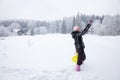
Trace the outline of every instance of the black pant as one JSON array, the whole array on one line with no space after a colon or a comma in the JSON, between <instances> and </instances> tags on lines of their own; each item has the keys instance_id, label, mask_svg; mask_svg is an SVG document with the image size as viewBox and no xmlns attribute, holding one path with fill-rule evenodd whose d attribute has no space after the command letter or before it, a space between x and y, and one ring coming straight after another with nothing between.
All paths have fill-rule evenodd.
<instances>
[{"instance_id":1,"label":"black pant","mask_svg":"<svg viewBox=\"0 0 120 80\"><path fill-rule=\"evenodd\" d=\"M86 58L86 56L84 50L85 49L76 49L76 50L78 54L78 60L77 65L81 65Z\"/></svg>"}]
</instances>

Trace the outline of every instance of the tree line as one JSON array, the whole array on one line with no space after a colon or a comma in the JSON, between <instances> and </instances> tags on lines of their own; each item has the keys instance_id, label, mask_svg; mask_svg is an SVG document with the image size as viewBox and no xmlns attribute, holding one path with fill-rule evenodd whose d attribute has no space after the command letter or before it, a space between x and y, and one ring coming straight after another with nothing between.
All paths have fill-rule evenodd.
<instances>
[{"instance_id":1,"label":"tree line","mask_svg":"<svg viewBox=\"0 0 120 80\"><path fill-rule=\"evenodd\" d=\"M48 21L32 20L1 20L0 23L0 37L5 36L9 36L26 35L33 35L31 36L41 34L57 33L66 34L71 33L74 26L79 26L81 30L83 30L87 24L89 20L93 20L93 22L92 26L89 31L88 33L90 34L105 35L111 35L113 36L120 35L120 15L116 15L112 16L108 15L99 16L95 15L91 15L79 14L79 12L76 16L72 16L63 18L62 20Z\"/></svg>"}]
</instances>

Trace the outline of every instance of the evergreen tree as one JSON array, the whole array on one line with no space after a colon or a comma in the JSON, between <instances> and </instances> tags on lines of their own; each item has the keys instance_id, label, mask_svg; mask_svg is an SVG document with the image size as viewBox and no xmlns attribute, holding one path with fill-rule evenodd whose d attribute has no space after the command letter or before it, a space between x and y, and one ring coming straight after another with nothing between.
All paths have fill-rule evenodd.
<instances>
[{"instance_id":1,"label":"evergreen tree","mask_svg":"<svg viewBox=\"0 0 120 80\"><path fill-rule=\"evenodd\" d=\"M62 34L66 34L67 33L67 29L66 24L64 19L63 19L61 31Z\"/></svg>"},{"instance_id":2,"label":"evergreen tree","mask_svg":"<svg viewBox=\"0 0 120 80\"><path fill-rule=\"evenodd\" d=\"M72 29L75 25L75 18L74 16L73 20Z\"/></svg>"}]
</instances>

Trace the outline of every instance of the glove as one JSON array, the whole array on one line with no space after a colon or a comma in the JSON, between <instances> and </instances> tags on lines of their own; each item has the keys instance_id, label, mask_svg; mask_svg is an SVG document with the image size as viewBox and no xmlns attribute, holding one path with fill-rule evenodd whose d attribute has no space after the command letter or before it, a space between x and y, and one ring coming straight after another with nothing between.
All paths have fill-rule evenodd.
<instances>
[{"instance_id":1,"label":"glove","mask_svg":"<svg viewBox=\"0 0 120 80\"><path fill-rule=\"evenodd\" d=\"M89 20L88 24L92 24L94 22L91 20Z\"/></svg>"}]
</instances>

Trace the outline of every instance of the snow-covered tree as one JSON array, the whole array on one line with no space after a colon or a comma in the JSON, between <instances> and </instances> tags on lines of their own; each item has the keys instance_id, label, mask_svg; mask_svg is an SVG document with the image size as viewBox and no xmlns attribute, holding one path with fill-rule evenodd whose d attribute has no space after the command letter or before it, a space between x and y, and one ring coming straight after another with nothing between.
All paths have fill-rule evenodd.
<instances>
[{"instance_id":1,"label":"snow-covered tree","mask_svg":"<svg viewBox=\"0 0 120 80\"><path fill-rule=\"evenodd\" d=\"M9 32L8 28L7 28L2 25L0 25L0 37L2 37L9 36Z\"/></svg>"},{"instance_id":2,"label":"snow-covered tree","mask_svg":"<svg viewBox=\"0 0 120 80\"><path fill-rule=\"evenodd\" d=\"M101 32L102 28L100 22L100 20L96 20L93 24L91 30L92 28L92 33L97 34L99 34Z\"/></svg>"},{"instance_id":3,"label":"snow-covered tree","mask_svg":"<svg viewBox=\"0 0 120 80\"><path fill-rule=\"evenodd\" d=\"M57 27L59 26L57 26L55 21L52 21L49 26L49 33L56 33Z\"/></svg>"},{"instance_id":4,"label":"snow-covered tree","mask_svg":"<svg viewBox=\"0 0 120 80\"><path fill-rule=\"evenodd\" d=\"M33 30L36 26L36 21L29 21L27 25L30 31L30 34L33 35L34 35L34 30Z\"/></svg>"},{"instance_id":5,"label":"snow-covered tree","mask_svg":"<svg viewBox=\"0 0 120 80\"><path fill-rule=\"evenodd\" d=\"M120 35L120 15L118 15L114 16L114 20L113 18L114 23L113 23L115 27L114 26L115 30L114 30L116 33L116 35Z\"/></svg>"},{"instance_id":6,"label":"snow-covered tree","mask_svg":"<svg viewBox=\"0 0 120 80\"><path fill-rule=\"evenodd\" d=\"M104 30L103 31L105 35L117 35L116 31L117 27L114 23L115 23L115 20L116 18L112 16L107 16L109 15L105 16L102 23L104 26Z\"/></svg>"},{"instance_id":7,"label":"snow-covered tree","mask_svg":"<svg viewBox=\"0 0 120 80\"><path fill-rule=\"evenodd\" d=\"M62 25L61 28L61 32L62 34L66 34L67 32L67 28L65 20L63 19Z\"/></svg>"},{"instance_id":8,"label":"snow-covered tree","mask_svg":"<svg viewBox=\"0 0 120 80\"><path fill-rule=\"evenodd\" d=\"M78 13L75 20L75 26L79 26L80 28L81 24L80 25L81 20L79 14L80 13Z\"/></svg>"},{"instance_id":9,"label":"snow-covered tree","mask_svg":"<svg viewBox=\"0 0 120 80\"><path fill-rule=\"evenodd\" d=\"M71 32L73 28L72 25L73 27L73 17L67 17L69 18L65 18L66 31L66 33L71 33Z\"/></svg>"},{"instance_id":10,"label":"snow-covered tree","mask_svg":"<svg viewBox=\"0 0 120 80\"><path fill-rule=\"evenodd\" d=\"M45 26L40 26L39 28L40 34L46 34L48 30L47 29Z\"/></svg>"},{"instance_id":11,"label":"snow-covered tree","mask_svg":"<svg viewBox=\"0 0 120 80\"><path fill-rule=\"evenodd\" d=\"M73 17L72 28L75 26L75 17Z\"/></svg>"}]
</instances>

